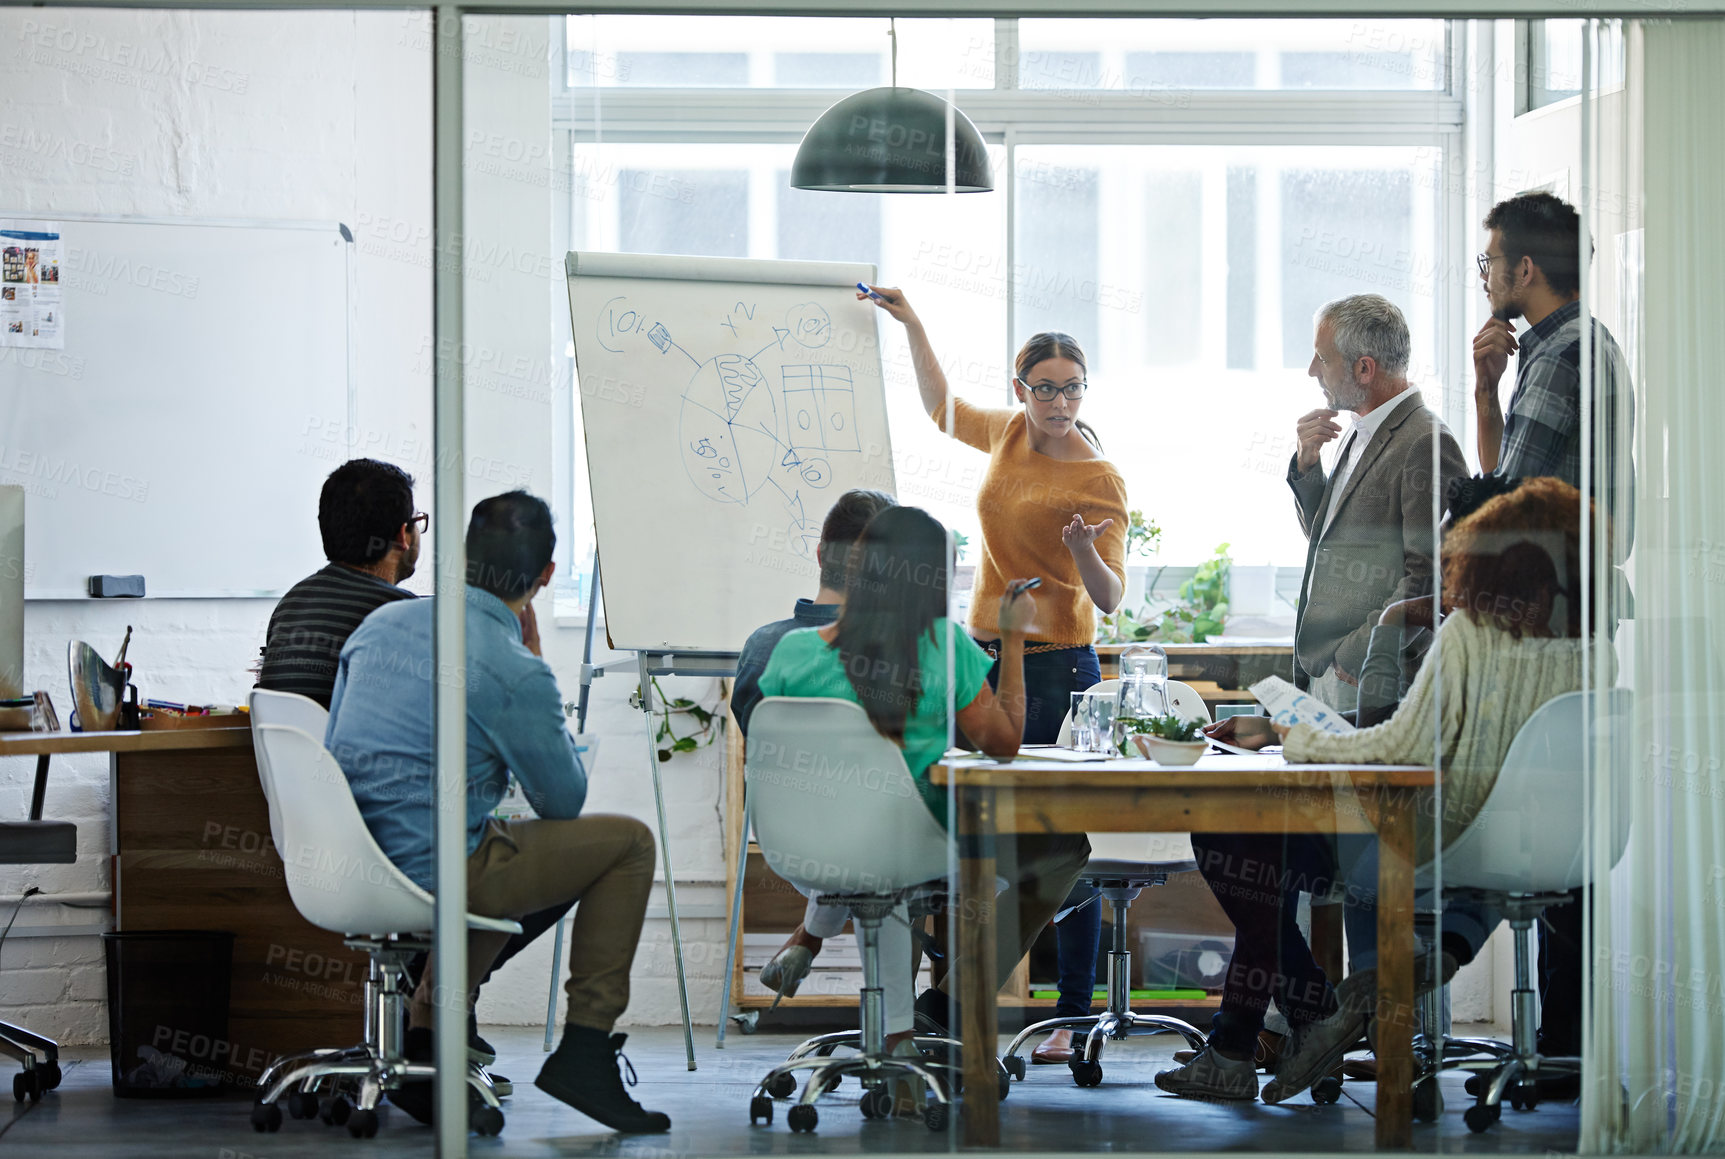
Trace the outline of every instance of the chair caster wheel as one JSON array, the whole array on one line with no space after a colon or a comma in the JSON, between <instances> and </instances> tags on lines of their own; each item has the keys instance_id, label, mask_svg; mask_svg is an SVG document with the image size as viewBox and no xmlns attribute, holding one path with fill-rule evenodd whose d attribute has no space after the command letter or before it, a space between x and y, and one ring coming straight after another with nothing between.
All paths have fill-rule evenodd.
<instances>
[{"instance_id":1,"label":"chair caster wheel","mask_svg":"<svg viewBox=\"0 0 1725 1159\"><path fill-rule=\"evenodd\" d=\"M1483 1081L1481 1076L1477 1074L1472 1074L1465 1080L1464 1089L1468 1095L1476 1097L1481 1094L1484 1089Z\"/></svg>"},{"instance_id":2,"label":"chair caster wheel","mask_svg":"<svg viewBox=\"0 0 1725 1159\"><path fill-rule=\"evenodd\" d=\"M1342 1081L1334 1075L1326 1075L1318 1080L1311 1088L1311 1095L1313 1102L1322 1105L1332 1105L1339 1100L1342 1086Z\"/></svg>"},{"instance_id":3,"label":"chair caster wheel","mask_svg":"<svg viewBox=\"0 0 1725 1159\"><path fill-rule=\"evenodd\" d=\"M321 1119L326 1125L335 1126L343 1126L348 1122L354 1110L354 1106L345 1095L337 1095L328 1101L321 1112Z\"/></svg>"},{"instance_id":4,"label":"chair caster wheel","mask_svg":"<svg viewBox=\"0 0 1725 1159\"><path fill-rule=\"evenodd\" d=\"M1068 1064L1071 1070L1075 1084L1081 1088L1096 1087L1101 1084L1103 1073L1101 1064L1097 1062L1074 1060Z\"/></svg>"},{"instance_id":5,"label":"chair caster wheel","mask_svg":"<svg viewBox=\"0 0 1725 1159\"><path fill-rule=\"evenodd\" d=\"M288 1116L296 1120L307 1120L317 1117L319 1112L318 1097L311 1091L297 1090L290 1093L286 1101Z\"/></svg>"},{"instance_id":6,"label":"chair caster wheel","mask_svg":"<svg viewBox=\"0 0 1725 1159\"><path fill-rule=\"evenodd\" d=\"M925 1125L929 1130L937 1132L946 1130L950 1121L950 1104L932 1103L924 1110L923 1117Z\"/></svg>"},{"instance_id":7,"label":"chair caster wheel","mask_svg":"<svg viewBox=\"0 0 1725 1159\"><path fill-rule=\"evenodd\" d=\"M860 1101L860 1110L866 1119L882 1119L890 1117L893 1111L894 1098L883 1084L864 1091Z\"/></svg>"},{"instance_id":8,"label":"chair caster wheel","mask_svg":"<svg viewBox=\"0 0 1725 1159\"><path fill-rule=\"evenodd\" d=\"M57 1061L49 1061L44 1068L40 1068L43 1077L40 1084L43 1091L55 1089L59 1086L62 1080L62 1071Z\"/></svg>"},{"instance_id":9,"label":"chair caster wheel","mask_svg":"<svg viewBox=\"0 0 1725 1159\"><path fill-rule=\"evenodd\" d=\"M273 1103L266 1104L261 1102L254 1104L251 1113L251 1124L257 1133L274 1133L280 1129L283 1119L282 1111L278 1105Z\"/></svg>"},{"instance_id":10,"label":"chair caster wheel","mask_svg":"<svg viewBox=\"0 0 1725 1159\"><path fill-rule=\"evenodd\" d=\"M774 1112L773 1100L769 1097L764 1095L756 1095L751 1098L749 1112L751 1127L758 1124L771 1125L773 1120Z\"/></svg>"},{"instance_id":11,"label":"chair caster wheel","mask_svg":"<svg viewBox=\"0 0 1725 1159\"><path fill-rule=\"evenodd\" d=\"M1506 1100L1513 1109L1519 1111L1532 1111L1537 1107L1539 1100L1536 1089L1532 1083L1512 1087L1506 1096Z\"/></svg>"},{"instance_id":12,"label":"chair caster wheel","mask_svg":"<svg viewBox=\"0 0 1725 1159\"><path fill-rule=\"evenodd\" d=\"M813 1105L799 1104L790 1108L787 1114L787 1123L793 1133L814 1133L818 1123L818 1113Z\"/></svg>"},{"instance_id":13,"label":"chair caster wheel","mask_svg":"<svg viewBox=\"0 0 1725 1159\"><path fill-rule=\"evenodd\" d=\"M1412 1093L1412 1114L1417 1121L1426 1122L1435 1121L1441 1117L1444 1108L1443 1101L1437 1078L1433 1077L1416 1085Z\"/></svg>"},{"instance_id":14,"label":"chair caster wheel","mask_svg":"<svg viewBox=\"0 0 1725 1159\"><path fill-rule=\"evenodd\" d=\"M1011 1077L1006 1073L1003 1072L998 1074L998 1101L1005 1101L1010 1093L1012 1082Z\"/></svg>"},{"instance_id":15,"label":"chair caster wheel","mask_svg":"<svg viewBox=\"0 0 1725 1159\"><path fill-rule=\"evenodd\" d=\"M36 1071L32 1070L18 1073L14 1075L13 1088L15 1100L21 1103L27 1099L33 1102L39 1101L41 1096L40 1081Z\"/></svg>"},{"instance_id":16,"label":"chair caster wheel","mask_svg":"<svg viewBox=\"0 0 1725 1159\"><path fill-rule=\"evenodd\" d=\"M1020 1081L1024 1080L1026 1073L1026 1062L1021 1056L1011 1055L1003 1060L1003 1065L1009 1076Z\"/></svg>"},{"instance_id":17,"label":"chair caster wheel","mask_svg":"<svg viewBox=\"0 0 1725 1159\"><path fill-rule=\"evenodd\" d=\"M1472 1133L1482 1133L1497 1121L1498 1115L1493 1113L1493 1108L1482 1104L1475 1104L1466 1109L1463 1116L1464 1122Z\"/></svg>"},{"instance_id":18,"label":"chair caster wheel","mask_svg":"<svg viewBox=\"0 0 1725 1159\"><path fill-rule=\"evenodd\" d=\"M505 1116L500 1108L482 1104L471 1111L470 1118L470 1127L478 1135L484 1137L493 1137L501 1134L505 1124Z\"/></svg>"},{"instance_id":19,"label":"chair caster wheel","mask_svg":"<svg viewBox=\"0 0 1725 1159\"><path fill-rule=\"evenodd\" d=\"M773 1098L787 1098L795 1092L797 1084L794 1074L782 1072L770 1077L763 1086L766 1093Z\"/></svg>"},{"instance_id":20,"label":"chair caster wheel","mask_svg":"<svg viewBox=\"0 0 1725 1159\"><path fill-rule=\"evenodd\" d=\"M375 1110L357 1109L351 1113L345 1125L353 1138L372 1138L377 1134L379 1127L379 1118Z\"/></svg>"}]
</instances>

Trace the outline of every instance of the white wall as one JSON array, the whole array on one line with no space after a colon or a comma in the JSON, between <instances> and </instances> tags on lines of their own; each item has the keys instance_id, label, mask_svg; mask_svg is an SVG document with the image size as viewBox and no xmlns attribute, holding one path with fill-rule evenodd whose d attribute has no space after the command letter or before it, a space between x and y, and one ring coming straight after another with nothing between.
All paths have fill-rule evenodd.
<instances>
[{"instance_id":1,"label":"white wall","mask_svg":"<svg viewBox=\"0 0 1725 1159\"><path fill-rule=\"evenodd\" d=\"M44 217L72 213L341 220L354 230L358 254L358 452L399 462L418 477L422 507L431 504L431 28L424 13L200 13L0 10L0 212ZM470 499L521 485L545 494L553 483L549 296L560 284L561 259L550 244L548 20L469 21L468 264L468 485ZM192 701L244 699L271 602L182 600L135 603L33 602L26 609L25 687L53 690L64 707L64 642L80 637L111 655L129 623L136 629L130 655L145 693ZM35 903L26 906L6 947L0 1013L69 1042L102 1041L106 1034L99 930L104 911ZM80 861L73 866L0 869L0 898L37 884L50 895L108 890L108 771L105 757L57 758L48 799L51 814L80 824ZM591 807L653 818L639 718L625 703L633 682L619 676L601 683L592 725L608 746L590 798ZM717 764L705 753L667 769L672 845L680 879L723 880L717 845ZM662 920L649 922L630 1021L672 1021L677 1010ZM482 1017L523 1021L543 1017L547 945L489 987ZM19 816L27 809L31 763L0 760L0 815ZM547 648L570 700L575 699L579 633L547 627ZM347 448L315 431L289 431L305 453L336 464ZM705 961L699 938L718 939L720 922L690 922L691 956ZM718 993L714 965L696 1009L710 1019ZM711 909L723 891L713 888L684 902ZM408 585L429 591L429 566ZM195 447L161 447L158 454L195 454ZM78 931L49 937L53 925Z\"/></svg>"}]
</instances>

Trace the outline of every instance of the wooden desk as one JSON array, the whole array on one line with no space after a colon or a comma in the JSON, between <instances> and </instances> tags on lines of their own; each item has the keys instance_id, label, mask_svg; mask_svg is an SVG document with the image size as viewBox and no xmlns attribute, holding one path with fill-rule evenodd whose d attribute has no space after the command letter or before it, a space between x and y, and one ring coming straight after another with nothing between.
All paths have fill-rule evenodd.
<instances>
[{"instance_id":1,"label":"wooden desk","mask_svg":"<svg viewBox=\"0 0 1725 1159\"><path fill-rule=\"evenodd\" d=\"M936 786L956 785L960 863L959 1000L965 1086L963 1116L964 1143L971 1146L997 1147L1000 1139L996 1063L997 1028L994 906L968 904L969 898L994 898L996 834L1124 831L1376 833L1380 839L1378 929L1379 1024L1376 1141L1380 1149L1411 1146L1414 842L1417 790L1434 784L1432 769L1412 766L1287 765L1278 757L1211 756L1188 768L1169 768L1138 759L1082 764L1043 760L994 761L975 757L949 759L929 769Z\"/></svg>"},{"instance_id":2,"label":"wooden desk","mask_svg":"<svg viewBox=\"0 0 1725 1159\"><path fill-rule=\"evenodd\" d=\"M110 753L112 853L116 930L185 929L223 930L235 933L228 1043L211 1063L229 1070L237 1081L250 1081L279 1054L357 1043L362 1036L367 957L344 947L340 935L314 927L299 915L285 886L282 863L270 837L267 805L260 786L248 723L235 727L128 732L0 734L0 757L102 752Z\"/></svg>"}]
</instances>

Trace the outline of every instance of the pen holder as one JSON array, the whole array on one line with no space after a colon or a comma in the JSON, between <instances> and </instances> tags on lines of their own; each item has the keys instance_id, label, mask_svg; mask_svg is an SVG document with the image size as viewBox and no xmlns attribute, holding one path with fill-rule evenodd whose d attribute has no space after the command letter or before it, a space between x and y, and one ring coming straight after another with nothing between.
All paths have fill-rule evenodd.
<instances>
[{"instance_id":1,"label":"pen holder","mask_svg":"<svg viewBox=\"0 0 1725 1159\"><path fill-rule=\"evenodd\" d=\"M83 641L71 641L68 647L68 673L73 704L72 727L75 732L113 731L120 723L125 682L123 672L107 664L93 648Z\"/></svg>"}]
</instances>

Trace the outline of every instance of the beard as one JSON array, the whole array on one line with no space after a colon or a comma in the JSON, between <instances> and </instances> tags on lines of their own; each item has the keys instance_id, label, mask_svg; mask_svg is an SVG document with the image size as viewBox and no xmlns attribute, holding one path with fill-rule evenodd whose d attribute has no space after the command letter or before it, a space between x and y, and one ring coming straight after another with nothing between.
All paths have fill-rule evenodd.
<instances>
[{"instance_id":1,"label":"beard","mask_svg":"<svg viewBox=\"0 0 1725 1159\"><path fill-rule=\"evenodd\" d=\"M1324 388L1331 409L1358 414L1358 408L1367 401L1366 391L1359 384L1350 381L1334 389Z\"/></svg>"}]
</instances>

